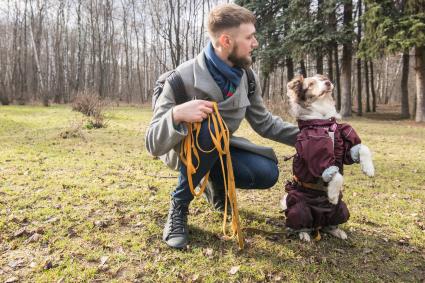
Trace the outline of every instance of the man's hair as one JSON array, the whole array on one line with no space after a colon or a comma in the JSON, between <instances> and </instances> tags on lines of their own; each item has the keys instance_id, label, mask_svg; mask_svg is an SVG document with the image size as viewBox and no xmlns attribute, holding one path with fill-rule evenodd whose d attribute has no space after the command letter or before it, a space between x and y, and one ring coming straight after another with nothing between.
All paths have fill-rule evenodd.
<instances>
[{"instance_id":1,"label":"man's hair","mask_svg":"<svg viewBox=\"0 0 425 283\"><path fill-rule=\"evenodd\" d=\"M209 35L213 41L217 40L221 32L226 29L235 28L239 27L241 24L250 23L255 24L256 19L253 13L247 9L238 5L234 4L224 4L216 6L209 14L207 27Z\"/></svg>"}]
</instances>

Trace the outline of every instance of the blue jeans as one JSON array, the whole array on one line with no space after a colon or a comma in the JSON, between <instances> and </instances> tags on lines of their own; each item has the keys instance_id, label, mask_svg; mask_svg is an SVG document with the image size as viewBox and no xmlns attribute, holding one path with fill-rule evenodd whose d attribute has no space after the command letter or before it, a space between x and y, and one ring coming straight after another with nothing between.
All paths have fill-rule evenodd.
<instances>
[{"instance_id":1,"label":"blue jeans","mask_svg":"<svg viewBox=\"0 0 425 283\"><path fill-rule=\"evenodd\" d=\"M236 188L249 189L266 189L271 187L278 181L279 171L277 165L274 161L263 156L241 149L230 147L231 156L235 179ZM215 150L210 153L204 153L198 150L200 160L200 164L196 173L192 176L194 186L197 186L209 170L210 172L210 178L216 186L217 184L224 189L222 170L218 152ZM194 198L190 190L187 178L187 170L185 165L181 163L178 184L175 190L172 194L173 198L178 201L190 202ZM206 150L214 147L208 127L208 121L204 120L201 125L201 129L198 139L199 146ZM213 125L211 124L212 131L214 132ZM224 156L224 166L226 166L225 158ZM196 167L196 159L194 161Z\"/></svg>"}]
</instances>

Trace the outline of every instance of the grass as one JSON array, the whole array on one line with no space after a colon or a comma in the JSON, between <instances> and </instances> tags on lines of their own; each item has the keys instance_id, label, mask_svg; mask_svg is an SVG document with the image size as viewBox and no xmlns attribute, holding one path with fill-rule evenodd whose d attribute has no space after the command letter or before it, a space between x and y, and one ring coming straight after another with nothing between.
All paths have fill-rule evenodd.
<instances>
[{"instance_id":1,"label":"grass","mask_svg":"<svg viewBox=\"0 0 425 283\"><path fill-rule=\"evenodd\" d=\"M83 119L81 115L64 106L42 107L0 106L0 281L43 282L173 282L177 281L196 282L340 281L375 282L425 281L425 127L408 121L383 121L382 117L356 118L349 120L367 145L373 150L377 174L373 180L363 176L358 165L346 167L346 181L344 198L351 212L351 218L343 227L349 233L349 240L345 241L324 236L323 241L306 244L292 238L254 233L246 234L246 248L240 252L235 241L224 241L221 236L221 215L212 211L204 199L195 200L191 205L189 222L191 233L191 244L186 251L170 250L161 240L162 230L168 209L170 193L176 181L176 173L167 169L159 160L152 159L144 149L144 133L152 115L149 108L119 107L107 112L108 127L94 130L82 129L80 134L63 139L61 134ZM270 145L275 148L280 162L281 175L278 183L270 190L238 191L242 226L277 231L283 230L284 218L278 207L285 181L290 178L291 162L284 162L283 157L294 153L292 148L260 138L245 123L237 134L249 137L257 143Z\"/></svg>"}]
</instances>

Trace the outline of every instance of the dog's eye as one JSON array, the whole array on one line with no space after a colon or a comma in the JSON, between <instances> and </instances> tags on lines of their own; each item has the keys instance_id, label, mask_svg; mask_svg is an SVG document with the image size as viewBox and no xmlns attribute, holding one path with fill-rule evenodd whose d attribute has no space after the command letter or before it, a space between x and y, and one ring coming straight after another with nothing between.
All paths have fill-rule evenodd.
<instances>
[{"instance_id":1,"label":"dog's eye","mask_svg":"<svg viewBox=\"0 0 425 283\"><path fill-rule=\"evenodd\" d=\"M314 82L310 82L308 85L308 87L312 87L314 84Z\"/></svg>"}]
</instances>

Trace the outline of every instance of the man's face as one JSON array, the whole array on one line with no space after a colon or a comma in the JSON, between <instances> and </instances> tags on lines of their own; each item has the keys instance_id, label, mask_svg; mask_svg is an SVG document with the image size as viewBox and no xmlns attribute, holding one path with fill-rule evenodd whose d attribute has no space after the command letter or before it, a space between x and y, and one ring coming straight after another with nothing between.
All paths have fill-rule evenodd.
<instances>
[{"instance_id":1,"label":"man's face","mask_svg":"<svg viewBox=\"0 0 425 283\"><path fill-rule=\"evenodd\" d=\"M229 61L233 63L237 67L249 67L252 63L252 59L251 55L253 50L258 47L258 43L255 37L256 30L254 25L250 23L240 24L240 26L232 32L232 39L233 44L232 49L228 57Z\"/></svg>"}]
</instances>

